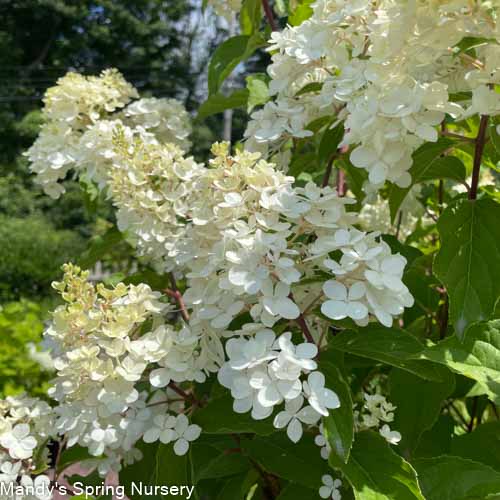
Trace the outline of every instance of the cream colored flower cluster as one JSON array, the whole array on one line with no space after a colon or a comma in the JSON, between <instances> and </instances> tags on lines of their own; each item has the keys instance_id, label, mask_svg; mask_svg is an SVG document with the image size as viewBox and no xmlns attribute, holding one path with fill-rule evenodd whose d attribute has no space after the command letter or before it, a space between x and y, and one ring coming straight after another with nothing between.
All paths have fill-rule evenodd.
<instances>
[{"instance_id":1,"label":"cream colored flower cluster","mask_svg":"<svg viewBox=\"0 0 500 500\"><path fill-rule=\"evenodd\" d=\"M130 134L139 134L149 141L168 141L187 150L190 146L188 139L191 129L188 113L181 104L173 99L158 99L152 98L140 99L136 89L126 81L116 69L104 70L99 77L69 73L58 80L57 85L48 90L44 99L43 117L45 122L36 141L26 154L31 164L31 171L36 174L35 181L42 186L45 192L53 198L59 197L64 191L64 186L60 181L65 178L70 170L75 170L77 174L97 183L101 186L105 186L113 152L110 146L116 127L130 125Z\"/></svg>"},{"instance_id":2,"label":"cream colored flower cluster","mask_svg":"<svg viewBox=\"0 0 500 500\"><path fill-rule=\"evenodd\" d=\"M53 284L66 303L54 310L52 323L45 335L53 341L52 354L57 375L49 392L50 396L57 401L55 429L67 439L68 447L77 444L88 448L90 454L101 458L97 463L101 472L119 469L121 460L133 460L138 455L134 445L154 423L156 416L174 412L176 408L168 403L170 392L155 390L166 385L172 380L182 382L192 380L203 381L208 370L213 369L213 356L203 347L206 342L186 325L177 330L165 323L164 316L171 308L160 301L160 293L152 291L148 285L126 285L122 283L113 288L107 288L100 284L95 286L88 281L88 272L83 272L76 266L66 265L63 281ZM180 439L173 433L172 442Z\"/></svg>"},{"instance_id":3,"label":"cream colored flower cluster","mask_svg":"<svg viewBox=\"0 0 500 500\"><path fill-rule=\"evenodd\" d=\"M10 500L13 498L21 500L48 500L52 498L50 486L50 479L42 473L48 468L49 452L47 445L49 439L55 437L54 428L55 416L51 407L46 403L37 399L21 395L0 400L0 482L5 487L0 494L0 499Z\"/></svg>"},{"instance_id":4,"label":"cream colored flower cluster","mask_svg":"<svg viewBox=\"0 0 500 500\"><path fill-rule=\"evenodd\" d=\"M353 165L368 171L371 190L380 188L387 179L401 187L409 186L411 179L408 171L412 164L412 153L425 141L436 141L438 137L437 125L443 121L445 113L459 119L478 113L493 115L500 113L500 95L488 86L500 82L500 30L497 22L499 3L493 2L414 0L409 2L377 1L318 0L312 5L313 15L301 24L272 34L269 49L272 53L272 63L268 68L270 94L275 98L253 114L246 132L247 148L272 154L277 151L291 138L300 138L313 134L306 127L309 122L321 116L331 116L333 121L344 122L345 134L341 145L351 147L350 159ZM476 46L474 58L458 44L466 37L491 40ZM471 92L471 97L459 103L450 101L450 93Z\"/></svg>"}]
</instances>

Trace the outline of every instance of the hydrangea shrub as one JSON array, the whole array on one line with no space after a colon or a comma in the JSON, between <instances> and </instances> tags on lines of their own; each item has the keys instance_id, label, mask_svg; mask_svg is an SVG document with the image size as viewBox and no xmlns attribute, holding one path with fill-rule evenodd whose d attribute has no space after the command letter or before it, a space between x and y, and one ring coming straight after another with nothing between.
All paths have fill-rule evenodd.
<instances>
[{"instance_id":1,"label":"hydrangea shrub","mask_svg":"<svg viewBox=\"0 0 500 500\"><path fill-rule=\"evenodd\" d=\"M242 144L215 143L209 161L202 165L189 156L190 115L173 99L141 98L115 69L90 78L70 72L46 93L43 112L46 123L27 155L36 180L50 197L64 195L64 177L74 174L103 193L116 209L117 229L149 271L112 283L95 283L77 263L65 264L61 281L52 284L62 298L45 333L55 374L45 402L19 395L0 402L0 481L18 488L39 485L46 493L15 497L50 499L69 465L77 463L92 471L96 481L117 473L120 484L129 487L134 480L156 486L191 483L199 499L445 499L494 498L500 494L500 459L491 449L499 439L500 335L497 304L500 293L500 210L496 185L499 159L500 1L419 1L324 0L290 3L216 1L208 3L229 21L239 18L241 33L218 46L208 71L209 96L199 112L202 116L245 105L251 114ZM265 75L248 75L248 88L226 97L219 89L231 70L264 45L272 58Z\"/></svg>"}]
</instances>

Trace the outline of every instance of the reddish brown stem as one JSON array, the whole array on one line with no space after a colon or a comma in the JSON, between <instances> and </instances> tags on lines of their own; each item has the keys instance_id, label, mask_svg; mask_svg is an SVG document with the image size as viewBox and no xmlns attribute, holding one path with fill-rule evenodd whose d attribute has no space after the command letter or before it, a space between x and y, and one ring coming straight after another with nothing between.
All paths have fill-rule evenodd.
<instances>
[{"instance_id":1,"label":"reddish brown stem","mask_svg":"<svg viewBox=\"0 0 500 500\"><path fill-rule=\"evenodd\" d=\"M186 322L189 322L190 317L185 304L181 293L178 289L176 283L175 277L174 277L173 273L169 273L170 280L171 284L171 289L166 289L164 290L167 295L175 299L179 307L181 315Z\"/></svg>"},{"instance_id":2,"label":"reddish brown stem","mask_svg":"<svg viewBox=\"0 0 500 500\"><path fill-rule=\"evenodd\" d=\"M478 134L475 140L475 151L474 156L472 177L470 189L469 194L469 199L474 201L477 197L477 191L479 182L479 178L482 156L485 144L486 138L486 132L488 121L489 115L482 115L481 117Z\"/></svg>"},{"instance_id":3,"label":"reddish brown stem","mask_svg":"<svg viewBox=\"0 0 500 500\"><path fill-rule=\"evenodd\" d=\"M304 336L308 341L309 342L315 344L314 340L306 322L305 318L302 312L301 312L299 316L296 320L297 323L300 327ZM292 293L290 291L289 298L294 302L296 301L295 300Z\"/></svg>"},{"instance_id":4,"label":"reddish brown stem","mask_svg":"<svg viewBox=\"0 0 500 500\"><path fill-rule=\"evenodd\" d=\"M337 174L337 192L340 197L342 197L345 195L346 189L345 172L341 169L339 167Z\"/></svg>"},{"instance_id":5,"label":"reddish brown stem","mask_svg":"<svg viewBox=\"0 0 500 500\"><path fill-rule=\"evenodd\" d=\"M187 393L173 382L169 382L168 387L170 388L185 400L188 401L192 402L195 406L200 406L200 402L193 394L189 394Z\"/></svg>"},{"instance_id":6,"label":"reddish brown stem","mask_svg":"<svg viewBox=\"0 0 500 500\"><path fill-rule=\"evenodd\" d=\"M264 11L266 17L270 26L272 31L276 31L278 30L277 26L272 9L269 4L269 0L262 0L262 4Z\"/></svg>"}]
</instances>

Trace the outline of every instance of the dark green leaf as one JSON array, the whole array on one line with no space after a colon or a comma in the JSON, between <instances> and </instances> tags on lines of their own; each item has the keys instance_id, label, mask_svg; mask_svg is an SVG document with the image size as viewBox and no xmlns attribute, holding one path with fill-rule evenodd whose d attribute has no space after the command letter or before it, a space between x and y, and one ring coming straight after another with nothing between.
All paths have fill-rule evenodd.
<instances>
[{"instance_id":1,"label":"dark green leaf","mask_svg":"<svg viewBox=\"0 0 500 500\"><path fill-rule=\"evenodd\" d=\"M374 324L355 331L350 330L341 332L329 343L332 348L360 356L368 358L400 368L415 374L427 380L441 381L439 370L433 363L421 363L414 358L421 353L423 346L419 340L403 330L392 328L387 328Z\"/></svg>"},{"instance_id":2,"label":"dark green leaf","mask_svg":"<svg viewBox=\"0 0 500 500\"><path fill-rule=\"evenodd\" d=\"M330 465L335 468L340 469L347 478L352 486L356 500L425 500L420 491L415 471L411 465L393 451L382 436L371 431L357 433L349 461L346 465L333 454L330 455Z\"/></svg>"},{"instance_id":3,"label":"dark green leaf","mask_svg":"<svg viewBox=\"0 0 500 500\"><path fill-rule=\"evenodd\" d=\"M313 490L293 483L289 483L280 493L276 500L318 500L318 491L320 484L316 490Z\"/></svg>"},{"instance_id":4,"label":"dark green leaf","mask_svg":"<svg viewBox=\"0 0 500 500\"><path fill-rule=\"evenodd\" d=\"M492 400L500 401L500 319L486 323L480 323L470 327L463 342L456 337L451 337L431 347L426 348L420 355L421 358L443 364L453 371L477 381L487 389L487 393Z\"/></svg>"},{"instance_id":5,"label":"dark green leaf","mask_svg":"<svg viewBox=\"0 0 500 500\"><path fill-rule=\"evenodd\" d=\"M334 454L335 452L342 461L347 462L349 457L350 450L352 446L354 421L353 414L353 405L349 387L343 378L340 372L332 363L328 361L328 351L322 353L322 358L319 364L320 371L324 374L326 381L326 386L337 394L341 404L339 408L334 410L330 410L330 415L323 418L323 424L326 436Z\"/></svg>"},{"instance_id":6,"label":"dark green leaf","mask_svg":"<svg viewBox=\"0 0 500 500\"><path fill-rule=\"evenodd\" d=\"M471 433L453 437L451 444L451 454L476 461L480 462L493 468L500 472L500 421L492 421L480 425Z\"/></svg>"},{"instance_id":7,"label":"dark green leaf","mask_svg":"<svg viewBox=\"0 0 500 500\"><path fill-rule=\"evenodd\" d=\"M426 500L484 500L488 498L499 498L494 495L500 495L500 474L493 469L480 463L454 456L441 456L436 458L415 460L413 464L417 470L420 484Z\"/></svg>"},{"instance_id":8,"label":"dark green leaf","mask_svg":"<svg viewBox=\"0 0 500 500\"><path fill-rule=\"evenodd\" d=\"M406 458L410 458L418 444L422 433L432 427L440 414L443 402L454 390L454 376L444 366L440 373L443 381L439 383L424 380L408 372L397 369L392 370L389 378L391 403L397 406L394 422L390 426L399 431L403 437L398 445L398 448Z\"/></svg>"},{"instance_id":9,"label":"dark green leaf","mask_svg":"<svg viewBox=\"0 0 500 500\"><path fill-rule=\"evenodd\" d=\"M259 32L251 36L245 35L238 35L228 39L218 46L213 55L208 67L208 86L210 95L217 93L224 81L239 63L251 56L258 47L264 45L265 41L263 37Z\"/></svg>"},{"instance_id":10,"label":"dark green leaf","mask_svg":"<svg viewBox=\"0 0 500 500\"><path fill-rule=\"evenodd\" d=\"M491 318L500 295L500 223L500 205L487 197L476 200L460 199L448 207L439 219L438 226L441 242L441 248L435 260L434 269L436 275L445 286L448 292L450 303L450 319L458 336L463 339L467 327L472 323L487 320Z\"/></svg>"},{"instance_id":11,"label":"dark green leaf","mask_svg":"<svg viewBox=\"0 0 500 500\"><path fill-rule=\"evenodd\" d=\"M407 188L401 188L393 184L390 189L389 196L389 203L392 221L394 221L398 210L407 194L413 185L417 184L426 180L430 180L444 178L450 178L460 181L464 179L466 174L464 165L456 158L451 157L451 161L440 156L453 145L453 141L447 138L441 138L435 143L426 143L416 150L413 156L413 164L409 171L412 178L412 184Z\"/></svg>"},{"instance_id":12,"label":"dark green leaf","mask_svg":"<svg viewBox=\"0 0 500 500\"><path fill-rule=\"evenodd\" d=\"M251 464L248 459L239 452L231 450L225 450L221 451L209 445L200 443L194 443L191 450L192 469L194 473L193 483L206 479L218 478L235 475L243 472L251 468Z\"/></svg>"},{"instance_id":13,"label":"dark green leaf","mask_svg":"<svg viewBox=\"0 0 500 500\"><path fill-rule=\"evenodd\" d=\"M342 123L333 128L327 128L323 134L319 145L318 152L318 162L320 166L325 166L331 158L333 154L335 154L342 139L344 134L344 128Z\"/></svg>"},{"instance_id":14,"label":"dark green leaf","mask_svg":"<svg viewBox=\"0 0 500 500\"><path fill-rule=\"evenodd\" d=\"M238 89L228 96L218 93L209 96L205 102L203 102L199 108L197 118L202 119L214 114L220 113L227 109L241 108L246 106L249 98L249 93L247 89Z\"/></svg>"},{"instance_id":15,"label":"dark green leaf","mask_svg":"<svg viewBox=\"0 0 500 500\"><path fill-rule=\"evenodd\" d=\"M328 472L327 462L321 458L318 447L313 442L312 435L306 433L298 444L293 444L284 433L280 432L266 438L258 437L252 440L246 439L241 441L241 446L246 454L261 465L266 471L293 482L309 488L317 489L321 484L321 476Z\"/></svg>"},{"instance_id":16,"label":"dark green leaf","mask_svg":"<svg viewBox=\"0 0 500 500\"><path fill-rule=\"evenodd\" d=\"M87 448L76 445L63 451L60 457L58 464L57 471L59 472L63 470L69 466L73 464L82 462L89 459L95 459L95 457L90 455Z\"/></svg>"},{"instance_id":17,"label":"dark green leaf","mask_svg":"<svg viewBox=\"0 0 500 500\"><path fill-rule=\"evenodd\" d=\"M192 418L192 422L201 426L204 433L213 434L246 433L255 433L263 435L267 435L275 432L271 418L263 420L254 420L249 413L241 414L235 413L233 409L233 398L227 393L225 396L211 400L207 405L194 413Z\"/></svg>"},{"instance_id":18,"label":"dark green leaf","mask_svg":"<svg viewBox=\"0 0 500 500\"><path fill-rule=\"evenodd\" d=\"M432 428L422 434L417 448L414 453L414 458L429 458L450 453L452 436L454 435L455 421L450 415L441 415Z\"/></svg>"},{"instance_id":19,"label":"dark green leaf","mask_svg":"<svg viewBox=\"0 0 500 500\"><path fill-rule=\"evenodd\" d=\"M133 488L134 484L144 487L149 485L158 486L189 485L188 470L188 455L178 456L173 452L173 446L160 443L147 444L140 442L138 447L143 454L143 458L139 461L122 469L119 474L120 484L124 486L127 496L132 500L143 500L146 496ZM148 495L147 499L157 500L169 497L158 495Z\"/></svg>"}]
</instances>

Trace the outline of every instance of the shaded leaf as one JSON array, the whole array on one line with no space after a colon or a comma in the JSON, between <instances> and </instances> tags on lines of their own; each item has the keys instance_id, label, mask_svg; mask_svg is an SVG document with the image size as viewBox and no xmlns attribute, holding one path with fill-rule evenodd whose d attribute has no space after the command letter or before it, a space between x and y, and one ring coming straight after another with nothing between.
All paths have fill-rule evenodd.
<instances>
[{"instance_id":1,"label":"shaded leaf","mask_svg":"<svg viewBox=\"0 0 500 500\"><path fill-rule=\"evenodd\" d=\"M484 386L490 398L494 401L500 401L500 319L486 323L480 323L470 327L463 343L456 337L450 337L435 345L427 348L420 354L421 358L443 364L455 372L477 381Z\"/></svg>"},{"instance_id":2,"label":"shaded leaf","mask_svg":"<svg viewBox=\"0 0 500 500\"><path fill-rule=\"evenodd\" d=\"M450 174L452 179L459 181L465 179L466 174L464 165L456 158L449 160L441 156L444 152L452 146L454 142L448 138L440 138L436 143L426 143L416 150L413 156L413 164L409 171L412 178L412 182L410 186L406 188L401 188L394 184L390 186L389 197L389 202L391 217L394 222L398 210L407 194L413 185L428 180L447 178Z\"/></svg>"},{"instance_id":3,"label":"shaded leaf","mask_svg":"<svg viewBox=\"0 0 500 500\"><path fill-rule=\"evenodd\" d=\"M441 248L435 259L434 268L435 274L445 286L448 292L450 303L450 319L458 336L463 339L466 328L472 323L491 318L500 295L500 227L500 205L487 197L476 200L460 199L448 207L437 222L441 241Z\"/></svg>"},{"instance_id":4,"label":"shaded leaf","mask_svg":"<svg viewBox=\"0 0 500 500\"><path fill-rule=\"evenodd\" d=\"M403 330L392 328L387 328L374 324L355 331L351 330L343 331L330 342L330 346L341 351L368 358L400 368L415 374L427 380L441 381L439 370L433 363L421 363L415 359L422 351L423 345L418 339Z\"/></svg>"},{"instance_id":5,"label":"shaded leaf","mask_svg":"<svg viewBox=\"0 0 500 500\"><path fill-rule=\"evenodd\" d=\"M227 393L225 396L213 399L204 407L196 411L193 415L192 422L202 427L204 433L213 434L246 433L255 433L263 435L268 435L276 431L272 424L272 418L268 418L264 420L254 420L249 413L241 414L235 413L233 409L233 398Z\"/></svg>"},{"instance_id":6,"label":"shaded leaf","mask_svg":"<svg viewBox=\"0 0 500 500\"><path fill-rule=\"evenodd\" d=\"M500 421L494 421L479 425L473 432L459 436L455 436L451 442L451 450L450 454L480 462L493 468L500 472Z\"/></svg>"},{"instance_id":7,"label":"shaded leaf","mask_svg":"<svg viewBox=\"0 0 500 500\"><path fill-rule=\"evenodd\" d=\"M322 353L322 358L319 364L319 370L324 374L326 381L325 386L334 391L338 396L341 406L337 409L329 410L330 415L323 418L323 424L326 436L333 452L343 461L347 463L354 436L353 431L354 426L353 405L349 387L343 378L339 370L330 362L323 359L328 358L328 351Z\"/></svg>"},{"instance_id":8,"label":"shaded leaf","mask_svg":"<svg viewBox=\"0 0 500 500\"><path fill-rule=\"evenodd\" d=\"M330 465L335 468L340 469L347 478L352 486L356 500L426 500L420 491L415 471L410 464L392 450L383 437L371 431L364 431L356 434L356 436L349 461L346 465L333 454L330 455Z\"/></svg>"},{"instance_id":9,"label":"shaded leaf","mask_svg":"<svg viewBox=\"0 0 500 500\"><path fill-rule=\"evenodd\" d=\"M419 459L413 462L418 474L420 484L426 500L484 500L500 494L500 473L485 465L480 463L454 456L441 456L436 458L424 459Z\"/></svg>"},{"instance_id":10,"label":"shaded leaf","mask_svg":"<svg viewBox=\"0 0 500 500\"><path fill-rule=\"evenodd\" d=\"M274 435L264 438L259 436L251 440L242 440L241 445L247 455L260 464L266 471L293 482L309 488L317 489L321 484L321 476L328 472L327 463L321 458L318 448L313 442L312 435L304 435L299 443L295 444L290 441L284 433L275 433Z\"/></svg>"},{"instance_id":11,"label":"shaded leaf","mask_svg":"<svg viewBox=\"0 0 500 500\"><path fill-rule=\"evenodd\" d=\"M454 390L454 377L449 370L443 367L441 374L442 382L433 382L422 379L408 372L398 369L392 369L389 380L390 388L390 400L397 408L391 428L397 429L403 437L397 447L405 457L409 458L417 446L424 431L430 429L437 420L440 414L443 402Z\"/></svg>"},{"instance_id":12,"label":"shaded leaf","mask_svg":"<svg viewBox=\"0 0 500 500\"><path fill-rule=\"evenodd\" d=\"M249 94L248 89L238 89L228 96L218 93L209 96L205 102L203 102L199 108L197 118L202 119L214 114L220 113L227 109L231 109L243 107L247 105Z\"/></svg>"}]
</instances>

